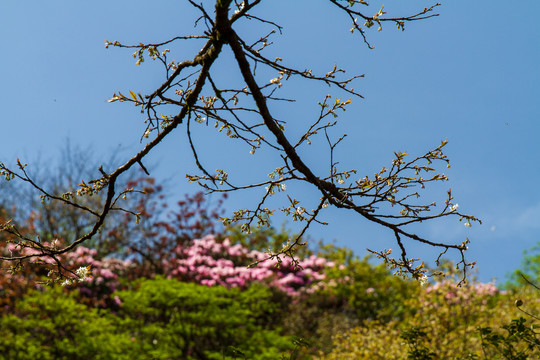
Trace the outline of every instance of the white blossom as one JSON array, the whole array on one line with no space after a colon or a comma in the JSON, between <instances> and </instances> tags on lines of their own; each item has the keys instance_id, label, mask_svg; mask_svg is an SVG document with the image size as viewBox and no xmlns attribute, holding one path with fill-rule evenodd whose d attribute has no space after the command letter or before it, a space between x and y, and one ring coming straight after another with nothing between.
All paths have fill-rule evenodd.
<instances>
[{"instance_id":1,"label":"white blossom","mask_svg":"<svg viewBox=\"0 0 540 360\"><path fill-rule=\"evenodd\" d=\"M281 80L283 77L281 74L279 77L271 79L270 82L270 84L277 84L279 88L280 87L282 86Z\"/></svg>"},{"instance_id":2,"label":"white blossom","mask_svg":"<svg viewBox=\"0 0 540 360\"><path fill-rule=\"evenodd\" d=\"M452 212L457 210L459 206L458 204L455 204L450 207L450 211L452 211Z\"/></svg>"},{"instance_id":3,"label":"white blossom","mask_svg":"<svg viewBox=\"0 0 540 360\"><path fill-rule=\"evenodd\" d=\"M76 270L76 273L78 277L78 281L81 282L85 280L90 277L90 266L86 266L88 267L81 267Z\"/></svg>"},{"instance_id":4,"label":"white blossom","mask_svg":"<svg viewBox=\"0 0 540 360\"><path fill-rule=\"evenodd\" d=\"M470 222L468 221L463 225L466 227L471 227L472 226Z\"/></svg>"}]
</instances>

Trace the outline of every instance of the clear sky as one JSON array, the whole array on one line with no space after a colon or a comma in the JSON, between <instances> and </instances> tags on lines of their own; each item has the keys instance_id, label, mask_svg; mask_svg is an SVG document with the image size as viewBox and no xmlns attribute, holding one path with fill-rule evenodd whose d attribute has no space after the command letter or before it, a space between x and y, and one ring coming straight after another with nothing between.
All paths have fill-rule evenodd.
<instances>
[{"instance_id":1,"label":"clear sky","mask_svg":"<svg viewBox=\"0 0 540 360\"><path fill-rule=\"evenodd\" d=\"M512 2L497 0L447 0L438 9L439 17L407 24L405 33L388 24L378 33L374 27L367 34L375 49L369 50L358 36L349 34L349 20L323 0L266 0L254 14L277 22L284 27L283 34L275 36L267 56L282 56L284 63L326 72L336 63L352 74L366 74L354 86L366 99L357 99L341 118L341 125L333 134L348 133L347 139L336 152L344 168L357 168L360 176L370 175L391 162L394 151L406 151L417 156L448 139L446 151L452 162L452 168L444 171L451 179L439 193L429 192L433 200L443 201L445 190L450 186L461 211L478 216L485 224L467 229L458 221L425 223L421 233L430 239L460 242L468 237L472 240L468 258L477 261L481 280L504 279L504 275L518 267L524 251L540 241L540 140L540 27L536 18L540 10L539 0ZM182 1L92 1L25 1L5 0L0 3L0 32L2 39L0 102L1 107L0 160L11 165L17 156L32 166L32 161L57 158L67 139L83 148L91 145L98 157L108 158L113 151L123 160L139 149L144 117L129 105L105 102L117 91L150 92L164 80L160 67L148 61L137 67L130 51L104 48L104 39L125 43L160 42L174 36L202 32L192 27L197 14ZM312 227L310 236L348 246L363 256L366 247L377 249L394 247L391 233L343 211L328 211L324 218L331 225ZM201 152L209 168L227 168L238 181L269 173L270 154L249 155L249 148L230 146L210 128L196 130ZM183 174L195 171L183 134L178 134L165 141L150 158L157 179L168 179L171 202L198 189L186 181ZM328 89L314 87L304 82L285 83L280 95L299 98L296 104L275 107L274 115L287 122L291 133L308 123ZM433 4L425 1L412 2L392 1L384 3L389 15L403 15ZM314 168L323 169L328 165L323 141L320 147L306 148L303 154ZM238 33L254 41L269 29L253 21L239 24ZM190 59L202 44L194 42L175 45L171 57L177 60ZM220 83L239 80L231 65L229 52L215 75ZM227 204L228 209L253 206L253 194L235 194ZM291 186L288 191L297 191L300 198L314 194L307 189ZM430 251L413 246L413 255L430 258ZM382 2L373 2L367 13L375 13Z\"/></svg>"}]
</instances>

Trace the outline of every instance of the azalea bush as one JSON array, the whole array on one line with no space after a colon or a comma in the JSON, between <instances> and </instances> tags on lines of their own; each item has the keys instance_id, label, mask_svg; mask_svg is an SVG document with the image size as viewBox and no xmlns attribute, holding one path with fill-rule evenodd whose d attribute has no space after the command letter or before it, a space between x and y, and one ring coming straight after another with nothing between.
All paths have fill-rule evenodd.
<instances>
[{"instance_id":1,"label":"azalea bush","mask_svg":"<svg viewBox=\"0 0 540 360\"><path fill-rule=\"evenodd\" d=\"M56 282L67 288L76 289L79 300L94 307L118 307L118 300L113 294L120 286L121 278L126 276L133 267L132 262L113 258L98 258L96 250L80 246L75 252L64 254L56 259L48 258L42 258L38 264L26 262L20 265L24 272L0 272L0 301L4 306L4 312L9 312L13 306L13 303L28 291L34 289L42 290L51 284ZM3 251L27 253L35 250L18 248L16 244L9 243ZM62 277L55 279L48 276L47 270L61 268ZM76 269L75 271L66 271L65 267ZM26 277L28 271L30 276Z\"/></svg>"},{"instance_id":2,"label":"azalea bush","mask_svg":"<svg viewBox=\"0 0 540 360\"><path fill-rule=\"evenodd\" d=\"M336 267L335 263L313 255L307 258L300 259L295 263L288 257L279 260L275 259L269 259L266 253L254 250L250 250L241 244L232 244L228 238L221 242L212 236L208 236L201 239L193 240L189 246L179 246L174 249L172 258L168 261L166 267L169 278L176 278L185 281L194 281L207 286L222 285L228 287L243 287L254 282L265 283L282 291L292 296L296 296L303 292L309 292L318 287L327 286L324 281L326 268Z\"/></svg>"},{"instance_id":3,"label":"azalea bush","mask_svg":"<svg viewBox=\"0 0 540 360\"><path fill-rule=\"evenodd\" d=\"M131 261L118 259L110 257L98 259L96 250L80 246L75 252L66 254L65 261L70 267L79 269L76 279L72 276L62 282L63 286L77 288L80 302L96 307L117 309L120 304L118 297L113 293L121 287L121 279L126 278L129 273L135 266Z\"/></svg>"},{"instance_id":4,"label":"azalea bush","mask_svg":"<svg viewBox=\"0 0 540 360\"><path fill-rule=\"evenodd\" d=\"M0 313L8 313L13 309L14 303L18 300L30 289L38 289L43 286L38 282L48 273L41 265L27 261L15 263L11 263L0 261L1 270L0 271ZM17 247L11 242L15 238L9 234L4 232L0 232L0 239L5 246L0 247L0 254L5 255L13 254ZM14 206L9 211L6 207L0 206L0 223L8 223L16 210ZM26 232L26 227L19 230L23 232Z\"/></svg>"},{"instance_id":5,"label":"azalea bush","mask_svg":"<svg viewBox=\"0 0 540 360\"><path fill-rule=\"evenodd\" d=\"M139 265L132 271L133 277L151 277L157 274L166 274L166 260L170 259L174 249L179 246L188 246L192 240L202 238L208 235L220 237L224 230L218 219L224 212L222 205L227 196L225 195L211 202L201 191L192 195L187 195L182 199L172 203L166 197L162 185L156 183L155 179L148 177L142 177L127 183L130 188L140 188L145 195L138 196L135 210L139 220L138 224L133 222L129 213L124 215L123 221L109 232L110 242L108 254L113 254L117 257L135 259Z\"/></svg>"},{"instance_id":6,"label":"azalea bush","mask_svg":"<svg viewBox=\"0 0 540 360\"><path fill-rule=\"evenodd\" d=\"M166 276L185 282L192 282L207 286L246 287L253 283L263 283L292 297L327 287L325 271L336 266L334 262L313 255L293 263L290 258L284 258L279 262L275 259L263 261L267 255L262 252L249 250L241 244L233 244L227 239L220 241L215 237L210 235L200 239L194 239L185 245L178 245L168 257L161 259L161 266ZM113 293L121 287L121 279L132 279L141 275L139 267L145 265L139 261L123 260L112 257L100 258L96 250L80 246L75 252L68 253L58 259L63 265L78 270L74 273L64 272L60 283L64 286L77 289L82 302L101 307L118 307L119 301ZM28 287L27 281L22 274L12 275L8 273L3 275L6 290L3 292L8 295L10 289L26 284L24 290ZM49 268L55 265L53 259L47 259ZM10 245L12 252L17 250L15 245ZM15 296L20 296L24 291L19 291ZM30 249L22 249L27 253ZM148 274L150 278L156 274Z\"/></svg>"}]
</instances>

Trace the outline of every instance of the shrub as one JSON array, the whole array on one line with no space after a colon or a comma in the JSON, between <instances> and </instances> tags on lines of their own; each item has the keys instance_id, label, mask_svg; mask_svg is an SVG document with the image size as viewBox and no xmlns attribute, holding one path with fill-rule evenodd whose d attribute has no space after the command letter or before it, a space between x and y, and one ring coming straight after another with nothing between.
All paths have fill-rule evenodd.
<instances>
[{"instance_id":1,"label":"shrub","mask_svg":"<svg viewBox=\"0 0 540 360\"><path fill-rule=\"evenodd\" d=\"M395 319L401 319L406 315L412 313L407 300L412 297L417 297L419 288L417 284L392 275L383 265L375 266L369 263L369 258L360 259L354 256L351 250L336 247L332 245L325 245L320 247L317 258L325 258L329 263L340 265L324 268L325 279L318 283L306 289L302 296L295 298L289 308L289 313L284 318L284 326L288 332L305 338L312 346L312 351L326 353L332 350L332 337L337 333L346 333L365 320L378 320L386 322Z\"/></svg>"},{"instance_id":2,"label":"shrub","mask_svg":"<svg viewBox=\"0 0 540 360\"><path fill-rule=\"evenodd\" d=\"M420 359L419 354L424 354L425 358L450 359L501 359L505 357L488 343L482 329L498 329L513 323L512 319L519 318L519 311L514 304L516 293L501 293L491 284L472 283L458 288L455 283L445 281L433 285L420 292L418 297L409 299L407 306L416 311L412 315L386 323L375 321L368 321L346 333L334 337L334 350L328 355L321 354L322 359L403 359L409 354L410 359ZM530 311L537 314L540 307L537 294L523 289L519 295L530 307ZM538 350L531 351L532 356L527 359L539 358Z\"/></svg>"},{"instance_id":3,"label":"shrub","mask_svg":"<svg viewBox=\"0 0 540 360\"><path fill-rule=\"evenodd\" d=\"M87 307L76 302L72 295L57 287L43 292L33 291L26 295L17 305L12 314L4 315L0 320L0 358L7 359L29 359L33 360L46 359L131 359L127 351L131 342L128 336L119 329L115 324L114 318L101 311Z\"/></svg>"},{"instance_id":4,"label":"shrub","mask_svg":"<svg viewBox=\"0 0 540 360\"><path fill-rule=\"evenodd\" d=\"M279 359L282 353L291 350L293 346L290 337L281 335L275 324L283 314L277 299L268 288L258 285L253 285L242 291L237 288L228 289L221 286L210 287L168 279L158 278L154 280L142 280L137 290L118 292L122 305L118 314L122 319L123 327L135 341L133 345L137 354L144 354L145 358L162 359L228 359L237 352L247 359Z\"/></svg>"},{"instance_id":5,"label":"shrub","mask_svg":"<svg viewBox=\"0 0 540 360\"><path fill-rule=\"evenodd\" d=\"M111 257L99 259L98 254L96 250L80 246L76 250L65 255L64 265L69 268L74 269L82 267L89 267L89 276L81 282L74 280L70 280L71 284L66 286L78 289L78 295L77 299L81 302L90 306L102 308L117 309L119 305L119 299L114 293L121 285L121 276L127 276L134 266L131 261L125 261Z\"/></svg>"},{"instance_id":6,"label":"shrub","mask_svg":"<svg viewBox=\"0 0 540 360\"><path fill-rule=\"evenodd\" d=\"M275 259L264 261L248 268L248 265L267 258L265 253L254 250L248 250L243 244L233 244L227 239L220 242L213 236L207 236L201 239L192 240L190 244L186 246L178 245L169 259L163 259L168 277L201 284L209 286L220 285L228 287L243 287L255 282L262 282L286 293L291 296L297 296L315 286L322 286L326 269L336 265L322 257L312 256L299 260L298 264L293 264L289 257L283 258L280 263Z\"/></svg>"}]
</instances>

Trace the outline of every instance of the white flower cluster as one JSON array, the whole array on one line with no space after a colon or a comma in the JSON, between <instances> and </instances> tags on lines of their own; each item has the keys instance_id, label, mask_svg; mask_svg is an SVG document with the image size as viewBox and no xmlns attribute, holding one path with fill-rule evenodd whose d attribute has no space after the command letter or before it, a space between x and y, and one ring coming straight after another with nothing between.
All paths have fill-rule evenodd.
<instances>
[{"instance_id":1,"label":"white flower cluster","mask_svg":"<svg viewBox=\"0 0 540 360\"><path fill-rule=\"evenodd\" d=\"M450 207L450 211L453 212L457 210L459 206L458 204L455 204Z\"/></svg>"},{"instance_id":2,"label":"white flower cluster","mask_svg":"<svg viewBox=\"0 0 540 360\"><path fill-rule=\"evenodd\" d=\"M79 278L79 280L80 282L90 276L90 266L86 266L88 267L81 267L76 270L76 273Z\"/></svg>"},{"instance_id":3,"label":"white flower cluster","mask_svg":"<svg viewBox=\"0 0 540 360\"><path fill-rule=\"evenodd\" d=\"M88 267L79 267L75 272L77 276L77 277L76 281L81 282L85 281L91 278L90 270L90 266L86 266ZM74 283L75 280L71 279L65 279L61 284L61 286L68 286Z\"/></svg>"},{"instance_id":4,"label":"white flower cluster","mask_svg":"<svg viewBox=\"0 0 540 360\"><path fill-rule=\"evenodd\" d=\"M279 88L280 87L282 86L282 85L281 81L283 77L283 75L280 75L279 77L271 79L270 82L270 84L277 84Z\"/></svg>"},{"instance_id":5,"label":"white flower cluster","mask_svg":"<svg viewBox=\"0 0 540 360\"><path fill-rule=\"evenodd\" d=\"M265 189L268 194L269 192L269 195L274 195L275 193L274 187L275 188L277 185L278 191L286 191L286 185L284 184L277 184L276 186L272 185L266 186Z\"/></svg>"}]
</instances>

